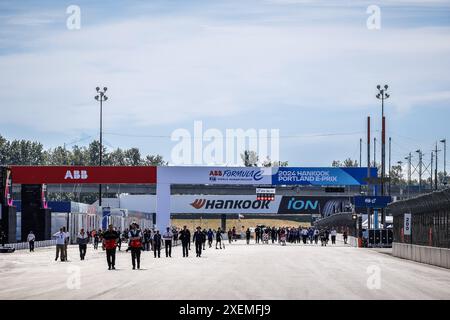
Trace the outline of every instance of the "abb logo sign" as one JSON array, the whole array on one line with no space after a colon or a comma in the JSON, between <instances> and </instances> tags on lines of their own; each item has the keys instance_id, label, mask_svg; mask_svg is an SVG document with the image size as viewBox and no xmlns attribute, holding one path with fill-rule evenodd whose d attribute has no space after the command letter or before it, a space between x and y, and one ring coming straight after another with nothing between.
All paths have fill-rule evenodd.
<instances>
[{"instance_id":1,"label":"abb logo sign","mask_svg":"<svg viewBox=\"0 0 450 320\"><path fill-rule=\"evenodd\" d=\"M74 183L79 184L132 184L151 184L156 183L156 167L148 166L82 166L11 166L12 175L13 179L13 183L20 184L70 184Z\"/></svg>"},{"instance_id":2,"label":"abb logo sign","mask_svg":"<svg viewBox=\"0 0 450 320\"><path fill-rule=\"evenodd\" d=\"M64 178L65 180L69 179L74 180L84 180L88 178L87 170L67 170Z\"/></svg>"}]
</instances>

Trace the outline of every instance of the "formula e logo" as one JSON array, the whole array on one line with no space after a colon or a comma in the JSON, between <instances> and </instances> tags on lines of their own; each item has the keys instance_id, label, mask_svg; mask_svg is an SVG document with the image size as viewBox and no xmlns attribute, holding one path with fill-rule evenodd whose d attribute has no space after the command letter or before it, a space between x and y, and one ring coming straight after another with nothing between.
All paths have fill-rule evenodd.
<instances>
[{"instance_id":1,"label":"formula e logo","mask_svg":"<svg viewBox=\"0 0 450 320\"><path fill-rule=\"evenodd\" d=\"M67 170L64 178L65 180L69 179L73 180L77 180L82 179L80 180L85 180L88 178L87 171L85 170L73 170L73 173L71 170Z\"/></svg>"},{"instance_id":2,"label":"formula e logo","mask_svg":"<svg viewBox=\"0 0 450 320\"><path fill-rule=\"evenodd\" d=\"M205 205L206 201L206 199L195 199L190 205L194 207L195 209L199 209L203 207Z\"/></svg>"}]
</instances>

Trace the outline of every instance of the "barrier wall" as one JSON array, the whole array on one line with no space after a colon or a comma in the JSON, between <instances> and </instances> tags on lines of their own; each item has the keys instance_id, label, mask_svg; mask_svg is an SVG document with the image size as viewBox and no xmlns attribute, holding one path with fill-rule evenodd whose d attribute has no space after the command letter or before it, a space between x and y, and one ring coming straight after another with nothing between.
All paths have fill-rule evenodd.
<instances>
[{"instance_id":1,"label":"barrier wall","mask_svg":"<svg viewBox=\"0 0 450 320\"><path fill-rule=\"evenodd\" d=\"M35 248L43 247L56 246L56 240L47 240L43 241L35 241ZM15 248L17 250L29 249L29 243L27 242L20 242L16 243L7 244L4 246L7 246Z\"/></svg>"},{"instance_id":2,"label":"barrier wall","mask_svg":"<svg viewBox=\"0 0 450 320\"><path fill-rule=\"evenodd\" d=\"M425 246L409 244L393 242L392 253L394 254L392 255L400 258L407 259L419 262L437 266L446 268L450 268L450 249Z\"/></svg>"}]
</instances>

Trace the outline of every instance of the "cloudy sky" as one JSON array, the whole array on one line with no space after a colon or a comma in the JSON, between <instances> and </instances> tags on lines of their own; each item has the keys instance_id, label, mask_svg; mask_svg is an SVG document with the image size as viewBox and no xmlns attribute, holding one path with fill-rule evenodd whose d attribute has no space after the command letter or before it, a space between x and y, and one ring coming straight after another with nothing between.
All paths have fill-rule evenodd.
<instances>
[{"instance_id":1,"label":"cloudy sky","mask_svg":"<svg viewBox=\"0 0 450 320\"><path fill-rule=\"evenodd\" d=\"M137 146L146 154L162 154L168 161L175 143L169 138L174 129L183 128L193 132L194 120L202 120L204 129L216 128L225 133L225 129L280 129L280 158L298 166L327 166L334 159L359 158L359 138L365 139L366 116L373 117L373 133L379 137L381 107L375 96L377 84L389 84L391 96L386 104L388 135L392 137L393 161L402 160L408 152L422 148L429 158L434 142L450 135L450 1L442 0L338 1L322 0L125 1L44 1L15 1L1 0L0 5L0 134L9 139L29 139L42 141L46 147L84 145L98 137L99 108L94 98L96 86L107 86L109 99L104 106L104 139L109 148ZM367 9L372 4L381 8L381 30L367 29ZM69 30L66 23L70 15L66 11L71 4L81 8L81 29Z\"/></svg>"}]
</instances>

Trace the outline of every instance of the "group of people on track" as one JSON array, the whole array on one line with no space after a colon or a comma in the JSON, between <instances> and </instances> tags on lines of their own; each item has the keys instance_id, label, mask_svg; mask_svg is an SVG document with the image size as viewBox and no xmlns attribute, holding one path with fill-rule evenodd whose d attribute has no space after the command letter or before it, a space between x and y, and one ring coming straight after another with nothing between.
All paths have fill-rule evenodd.
<instances>
[{"instance_id":1,"label":"group of people on track","mask_svg":"<svg viewBox=\"0 0 450 320\"><path fill-rule=\"evenodd\" d=\"M76 240L79 247L80 259L85 260L87 246L91 241L96 251L100 243L106 252L107 265L109 270L115 270L117 248L121 250L122 242L126 242L128 246L125 252L131 252L131 262L133 270L141 268L141 251L154 251L154 258L160 258L162 245L164 245L166 258L170 258L172 254L172 246L180 241L182 248L183 257L188 257L191 243L195 244L196 257L201 257L203 251L207 247L212 248L215 240L215 249L225 249L224 234L220 227L216 230L196 228L192 235L190 230L185 226L180 230L168 228L162 235L158 230L145 229L142 231L137 223L133 223L122 232L111 225L104 231L100 230L87 232L81 229ZM326 228L320 229L312 227L273 227L257 226L254 230L255 243L278 243L284 246L288 243L318 244L319 239L322 246L326 246L331 238L331 243L335 245L337 232L334 228ZM61 261L67 261L67 247L70 235L63 226L59 231L52 236L56 239L56 255L55 262L60 257ZM238 238L235 227L227 231L228 240L230 243ZM248 227L245 233L246 243L250 244L252 233ZM347 243L347 233L343 232L344 243Z\"/></svg>"}]
</instances>

